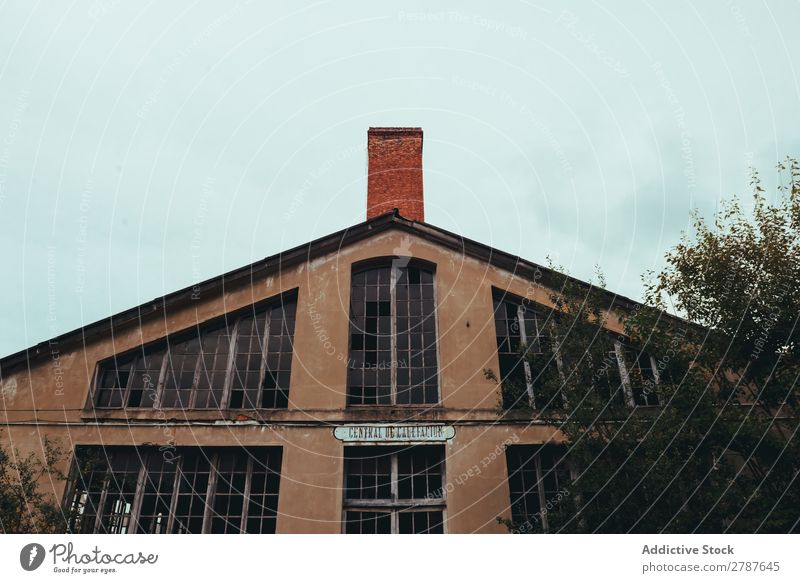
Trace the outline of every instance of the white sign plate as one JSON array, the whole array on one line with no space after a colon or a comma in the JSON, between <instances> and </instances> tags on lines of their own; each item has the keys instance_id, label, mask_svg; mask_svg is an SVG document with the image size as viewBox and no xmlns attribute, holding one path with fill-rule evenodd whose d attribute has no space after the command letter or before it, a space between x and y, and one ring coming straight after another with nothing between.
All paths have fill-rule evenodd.
<instances>
[{"instance_id":1,"label":"white sign plate","mask_svg":"<svg viewBox=\"0 0 800 583\"><path fill-rule=\"evenodd\" d=\"M441 424L355 424L339 426L334 429L334 436L341 441L351 443L401 443L424 442L444 442L454 437L455 433L454 427Z\"/></svg>"}]
</instances>

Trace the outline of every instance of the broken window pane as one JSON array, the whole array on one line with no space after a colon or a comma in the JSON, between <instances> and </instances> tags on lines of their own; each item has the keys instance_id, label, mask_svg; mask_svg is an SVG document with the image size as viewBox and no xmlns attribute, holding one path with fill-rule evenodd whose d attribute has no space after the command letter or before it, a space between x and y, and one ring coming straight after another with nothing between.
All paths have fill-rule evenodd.
<instances>
[{"instance_id":1,"label":"broken window pane","mask_svg":"<svg viewBox=\"0 0 800 583\"><path fill-rule=\"evenodd\" d=\"M247 312L234 317L223 317L204 324L196 329L171 337L166 345L162 342L140 347L124 356L110 359L100 364L93 401L97 407L147 407L217 409L222 408L287 408L288 402L296 306L296 295L282 297L279 303Z\"/></svg>"},{"instance_id":2,"label":"broken window pane","mask_svg":"<svg viewBox=\"0 0 800 583\"><path fill-rule=\"evenodd\" d=\"M504 408L526 407L533 405L539 408L557 409L563 407L563 399L560 394L548 394L543 388L553 386L553 380L558 387L559 369L554 340L548 332L548 317L554 317L535 307L532 303L494 288L493 293L496 338L498 349L500 380L502 388L503 404Z\"/></svg>"},{"instance_id":3,"label":"broken window pane","mask_svg":"<svg viewBox=\"0 0 800 583\"><path fill-rule=\"evenodd\" d=\"M118 359L113 358L99 374L95 396L95 402L98 407L121 407L124 401L132 365L132 357Z\"/></svg>"},{"instance_id":4,"label":"broken window pane","mask_svg":"<svg viewBox=\"0 0 800 583\"><path fill-rule=\"evenodd\" d=\"M162 451L154 447L78 447L72 471L69 533L167 533L236 532L275 533L277 513L281 450L275 447L241 448L206 448L188 447Z\"/></svg>"}]
</instances>

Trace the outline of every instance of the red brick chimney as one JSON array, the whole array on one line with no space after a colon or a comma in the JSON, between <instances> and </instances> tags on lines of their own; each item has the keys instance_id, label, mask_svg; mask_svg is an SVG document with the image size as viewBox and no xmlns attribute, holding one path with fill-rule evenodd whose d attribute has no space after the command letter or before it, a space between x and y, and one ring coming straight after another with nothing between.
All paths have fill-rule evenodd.
<instances>
[{"instance_id":1,"label":"red brick chimney","mask_svg":"<svg viewBox=\"0 0 800 583\"><path fill-rule=\"evenodd\" d=\"M422 151L423 133L421 128L368 128L368 174L367 219L383 214L397 208L401 216L416 221L424 221L423 179L422 170Z\"/></svg>"}]
</instances>

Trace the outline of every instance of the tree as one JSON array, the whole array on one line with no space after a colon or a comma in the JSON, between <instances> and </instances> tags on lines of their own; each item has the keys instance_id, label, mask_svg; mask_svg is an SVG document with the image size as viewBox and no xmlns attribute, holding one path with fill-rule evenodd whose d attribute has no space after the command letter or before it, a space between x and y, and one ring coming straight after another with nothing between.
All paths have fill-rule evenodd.
<instances>
[{"instance_id":1,"label":"tree","mask_svg":"<svg viewBox=\"0 0 800 583\"><path fill-rule=\"evenodd\" d=\"M55 500L53 494L40 489L40 481L46 476L55 481L63 481L67 477L57 468L67 452L57 444L45 437L43 441L43 460L32 452L24 457L15 449L11 454L0 446L0 530L4 533L57 533L65 531L66 521L64 513Z\"/></svg>"},{"instance_id":2,"label":"tree","mask_svg":"<svg viewBox=\"0 0 800 583\"><path fill-rule=\"evenodd\" d=\"M713 228L695 213L693 230L666 257L666 266L659 274L646 276L645 302L630 309L623 319L624 336L616 339L605 330L613 313L607 296L594 287L588 290L566 277L551 298L555 307L546 323L553 350L521 349L520 355L529 362L537 397L532 414L558 424L566 439L566 451L572 470L571 494L547 511L550 532L797 532L800 527L800 453L797 416L800 349L797 326L800 313L800 171L797 160L788 159L778 167L784 178L775 203L768 203L758 176L753 173L753 212L749 216L735 200L716 215ZM503 382L503 415L520 415L509 409L530 409L524 389L512 381ZM536 532L541 517L522 517L507 526ZM622 379L615 357L626 359L629 379ZM656 359L655 374L638 364L651 355ZM685 317L679 318L666 313L668 301ZM630 406L652 402L657 394L659 407ZM623 339L624 351L614 344Z\"/></svg>"}]
</instances>

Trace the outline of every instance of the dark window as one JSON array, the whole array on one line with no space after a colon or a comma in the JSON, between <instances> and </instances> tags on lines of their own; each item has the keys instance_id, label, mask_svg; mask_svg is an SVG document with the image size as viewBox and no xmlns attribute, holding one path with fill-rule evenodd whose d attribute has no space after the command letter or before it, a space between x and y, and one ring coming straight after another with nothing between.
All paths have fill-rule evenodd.
<instances>
[{"instance_id":1,"label":"dark window","mask_svg":"<svg viewBox=\"0 0 800 583\"><path fill-rule=\"evenodd\" d=\"M110 471L106 481L104 496L101 506L101 520L96 531L111 534L122 534L131 532L132 511L136 495L141 463L139 457L129 456L116 456L109 460Z\"/></svg>"},{"instance_id":2,"label":"dark window","mask_svg":"<svg viewBox=\"0 0 800 583\"><path fill-rule=\"evenodd\" d=\"M227 327L222 324L205 330L200 336L200 346L198 368L193 407L198 408L223 408L223 397L230 355L232 338Z\"/></svg>"},{"instance_id":3,"label":"dark window","mask_svg":"<svg viewBox=\"0 0 800 583\"><path fill-rule=\"evenodd\" d=\"M548 317L552 317L528 302L499 290L495 289L493 295L496 334L501 384L503 388L503 407L510 408L533 404L538 408L559 408L563 406L563 401L560 395L546 394L542 388L546 381L559 374L559 360L555 350L555 341L548 332Z\"/></svg>"},{"instance_id":4,"label":"dark window","mask_svg":"<svg viewBox=\"0 0 800 583\"><path fill-rule=\"evenodd\" d=\"M443 475L443 449L438 446L416 446L403 448L379 447L345 447L344 533L383 534L395 533L406 534L438 534L444 532L444 511L445 507Z\"/></svg>"},{"instance_id":5,"label":"dark window","mask_svg":"<svg viewBox=\"0 0 800 583\"><path fill-rule=\"evenodd\" d=\"M176 464L174 460L166 458L162 455L148 455L146 462L144 474L144 481L141 491L141 504L139 515L137 532L142 533L159 534L167 532L173 496L175 490Z\"/></svg>"},{"instance_id":6,"label":"dark window","mask_svg":"<svg viewBox=\"0 0 800 583\"><path fill-rule=\"evenodd\" d=\"M401 259L394 259L392 264L355 272L352 277L350 308L350 357L348 363L348 403L352 405L434 404L439 402L435 296L433 271Z\"/></svg>"},{"instance_id":7,"label":"dark window","mask_svg":"<svg viewBox=\"0 0 800 583\"><path fill-rule=\"evenodd\" d=\"M183 448L163 451L153 448L109 447L78 447L72 473L72 486L68 496L70 516L69 531L76 533L231 533L236 532L275 533L281 454L280 447L267 447L247 449L229 448Z\"/></svg>"},{"instance_id":8,"label":"dark window","mask_svg":"<svg viewBox=\"0 0 800 583\"><path fill-rule=\"evenodd\" d=\"M171 341L167 353L167 369L159 406L166 407L188 408L192 406L191 398L196 384L197 369L201 356L201 343L198 331L192 331L189 336L180 341Z\"/></svg>"},{"instance_id":9,"label":"dark window","mask_svg":"<svg viewBox=\"0 0 800 583\"><path fill-rule=\"evenodd\" d=\"M624 406L628 400L628 390L623 380L623 367L621 367L619 342L616 335L609 333L596 335L596 341L602 343L603 361L597 365L596 370L592 380L593 388L601 398L603 402L619 406Z\"/></svg>"},{"instance_id":10,"label":"dark window","mask_svg":"<svg viewBox=\"0 0 800 583\"><path fill-rule=\"evenodd\" d=\"M275 307L270 311L267 334L267 355L265 367L265 376L262 384L261 407L270 408L286 408L288 404L288 396L291 366L293 335L295 324L295 304L283 304Z\"/></svg>"},{"instance_id":11,"label":"dark window","mask_svg":"<svg viewBox=\"0 0 800 583\"><path fill-rule=\"evenodd\" d=\"M609 334L610 344L606 357L595 380L595 388L602 397L618 405L637 406L657 406L659 402L657 392L657 387L659 380L654 359L651 355L628 344L623 336Z\"/></svg>"},{"instance_id":12,"label":"dark window","mask_svg":"<svg viewBox=\"0 0 800 583\"><path fill-rule=\"evenodd\" d=\"M140 348L121 357L115 357L103 364L99 372L95 397L96 407L122 407L124 403L131 407L152 406L155 399L161 370L164 358L164 346L156 344L146 348Z\"/></svg>"},{"instance_id":13,"label":"dark window","mask_svg":"<svg viewBox=\"0 0 800 583\"><path fill-rule=\"evenodd\" d=\"M658 383L658 378L656 365L652 356L646 352L621 342L617 342L617 349L621 358L622 375L626 390L628 401L639 406L657 406L659 402L656 387Z\"/></svg>"},{"instance_id":14,"label":"dark window","mask_svg":"<svg viewBox=\"0 0 800 583\"><path fill-rule=\"evenodd\" d=\"M70 517L69 530L75 534L94 533L98 516L102 516L101 504L107 489L108 461L102 454L102 450L94 449L79 448L76 452L76 462L73 469L73 482L72 493L68 496Z\"/></svg>"},{"instance_id":15,"label":"dark window","mask_svg":"<svg viewBox=\"0 0 800 583\"><path fill-rule=\"evenodd\" d=\"M551 529L548 520L548 514L561 505L570 494L570 474L563 447L548 445L512 445L506 449L512 516L515 530L522 532L547 532Z\"/></svg>"},{"instance_id":16,"label":"dark window","mask_svg":"<svg viewBox=\"0 0 800 583\"><path fill-rule=\"evenodd\" d=\"M534 405L538 409L559 409L564 407L564 400L557 388L561 382L562 358L568 362L571 355L563 355L556 349L557 343L549 332L548 319L556 316L527 301L494 288L493 294L497 347L504 408ZM601 337L608 346L603 362L599 364L593 387L603 398L618 405L659 405L656 389L659 381L655 364L652 356L627 344L610 333Z\"/></svg>"},{"instance_id":17,"label":"dark window","mask_svg":"<svg viewBox=\"0 0 800 583\"><path fill-rule=\"evenodd\" d=\"M206 452L199 449L188 450L183 454L176 470L177 474L175 502L174 521L171 532L178 533L202 533L205 519L206 502L212 471L211 461Z\"/></svg>"},{"instance_id":18,"label":"dark window","mask_svg":"<svg viewBox=\"0 0 800 583\"><path fill-rule=\"evenodd\" d=\"M290 295L273 304L230 317L219 318L190 331L171 337L167 343L151 344L101 363L98 373L94 399L95 406L105 408L124 407L209 408L287 408L296 310L296 296Z\"/></svg>"},{"instance_id":19,"label":"dark window","mask_svg":"<svg viewBox=\"0 0 800 583\"><path fill-rule=\"evenodd\" d=\"M115 357L99 373L95 395L95 404L99 407L118 407L122 406L127 388L133 362L131 356L125 359Z\"/></svg>"},{"instance_id":20,"label":"dark window","mask_svg":"<svg viewBox=\"0 0 800 583\"><path fill-rule=\"evenodd\" d=\"M230 403L232 408L254 408L258 406L262 374L262 366L266 327L266 313L256 315L245 317L239 320L238 325L235 355L232 367L231 392L231 398Z\"/></svg>"}]
</instances>

